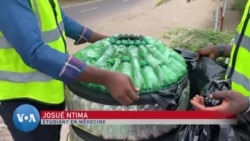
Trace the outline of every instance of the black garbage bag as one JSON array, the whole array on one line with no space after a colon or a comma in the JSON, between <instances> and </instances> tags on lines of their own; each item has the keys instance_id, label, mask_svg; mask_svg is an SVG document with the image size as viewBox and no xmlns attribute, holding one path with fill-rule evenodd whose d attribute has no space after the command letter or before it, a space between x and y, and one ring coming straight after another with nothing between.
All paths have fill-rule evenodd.
<instances>
[{"instance_id":1,"label":"black garbage bag","mask_svg":"<svg viewBox=\"0 0 250 141\"><path fill-rule=\"evenodd\" d=\"M228 141L226 140L225 140L228 133L220 135L220 125L185 125L180 128L175 140L176 141ZM229 81L221 80L214 80L205 85L201 91L201 95L204 96L205 100L204 101L206 106L215 106L220 104L222 102L219 100L214 100L209 98L209 95L219 90L226 90L230 89L230 85ZM224 138L225 139L221 140L218 138L220 137L223 136ZM226 129L222 131L225 131L221 133L225 133Z\"/></svg>"},{"instance_id":2,"label":"black garbage bag","mask_svg":"<svg viewBox=\"0 0 250 141\"><path fill-rule=\"evenodd\" d=\"M196 79L195 80L198 85L198 87L202 89L202 88L210 82L216 80L223 80L225 76L226 68L226 67L222 65L224 64L220 64L216 61L210 58L206 57L202 57L197 63L194 67L193 75L196 76L192 79Z\"/></svg>"},{"instance_id":3,"label":"black garbage bag","mask_svg":"<svg viewBox=\"0 0 250 141\"><path fill-rule=\"evenodd\" d=\"M196 54L193 52L185 50L178 50L179 54L180 52L186 60L188 65L188 73L190 84L190 99L197 94L201 94L205 98L205 102L207 106L213 106L217 105L222 102L218 100L211 100L208 95L220 90L227 90L231 89L230 80L224 80L224 78L227 66L226 64L223 64L216 61L207 57L203 57L198 61L195 60ZM249 122L250 124L250 118L246 118L247 116L250 117L250 114L239 114L238 117L238 125L240 124L240 126L223 125L184 125L180 127L175 139L175 141L245 141L250 140L249 136L245 136L250 133L245 133L250 130ZM239 134L234 132L238 130Z\"/></svg>"},{"instance_id":4,"label":"black garbage bag","mask_svg":"<svg viewBox=\"0 0 250 141\"><path fill-rule=\"evenodd\" d=\"M235 135L235 136L237 140L227 140L230 141L249 141L250 139L250 113L249 112L247 113L238 114L237 117L237 125L233 125L232 128L234 129Z\"/></svg>"},{"instance_id":5,"label":"black garbage bag","mask_svg":"<svg viewBox=\"0 0 250 141\"><path fill-rule=\"evenodd\" d=\"M231 84L230 80L214 80L205 85L206 86L202 89L201 96L202 94L205 98L205 105L208 106L213 106L220 105L222 101L218 100L213 100L209 98L208 99L208 95L213 93L217 91L221 91L230 90L231 88ZM240 140L236 138L235 134L235 130L233 130L233 126L229 125L217 125L219 126L218 133L219 131L218 137L216 140L215 138L212 140L217 141L236 141ZM244 136L247 134L239 134L245 138L248 136ZM245 124L244 126L249 128L250 129L248 124L244 123ZM237 125L235 127L241 129L241 126ZM244 140L244 141L248 141L249 139L248 137L248 140ZM241 133L243 131L240 131L240 132ZM207 97L207 101L206 99Z\"/></svg>"},{"instance_id":6,"label":"black garbage bag","mask_svg":"<svg viewBox=\"0 0 250 141\"><path fill-rule=\"evenodd\" d=\"M222 80L224 79L227 66L225 63L223 63L219 62L207 57L203 57L198 61L196 61L196 53L188 50L182 49L175 49L175 51L176 51L184 57L186 61L188 69L188 76L190 84L190 98L194 97L197 94L201 94L202 92L203 87L209 83L215 80ZM188 109L192 109L191 103L190 105L189 103Z\"/></svg>"},{"instance_id":7,"label":"black garbage bag","mask_svg":"<svg viewBox=\"0 0 250 141\"><path fill-rule=\"evenodd\" d=\"M175 140L176 141L215 141L215 137L216 138L218 137L218 133L217 131L219 130L219 126L205 125L185 125L180 128Z\"/></svg>"},{"instance_id":8,"label":"black garbage bag","mask_svg":"<svg viewBox=\"0 0 250 141\"><path fill-rule=\"evenodd\" d=\"M219 134L218 141L238 141L238 140L235 135L235 131L233 129L231 125L220 125L220 129L219 132L220 130Z\"/></svg>"}]
</instances>

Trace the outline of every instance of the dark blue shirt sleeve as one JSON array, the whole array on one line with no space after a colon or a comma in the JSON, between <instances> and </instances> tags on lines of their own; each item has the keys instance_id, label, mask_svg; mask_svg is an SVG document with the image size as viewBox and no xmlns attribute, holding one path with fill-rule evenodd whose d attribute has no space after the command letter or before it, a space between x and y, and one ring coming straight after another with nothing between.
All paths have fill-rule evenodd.
<instances>
[{"instance_id":1,"label":"dark blue shirt sleeve","mask_svg":"<svg viewBox=\"0 0 250 141\"><path fill-rule=\"evenodd\" d=\"M87 42L88 42L88 41L91 37L93 33L93 31L85 26L82 25L72 19L66 15L63 11L64 10L61 10L62 12L63 21L65 29L66 36L70 38L75 40L75 45L81 44Z\"/></svg>"},{"instance_id":2,"label":"dark blue shirt sleeve","mask_svg":"<svg viewBox=\"0 0 250 141\"><path fill-rule=\"evenodd\" d=\"M56 50L45 44L42 40L40 31L36 21L35 15L34 15L30 6L29 0L0 0L0 29L10 44L14 47L21 57L25 63L29 66L53 77L53 78L61 80L67 83L70 83L75 80L82 71L84 71L86 64L81 62L78 60L66 54L60 52ZM73 37L76 36L72 33L79 29L78 28L74 28L72 23L70 27L70 20L66 20L66 26L68 30L68 34Z\"/></svg>"}]
</instances>

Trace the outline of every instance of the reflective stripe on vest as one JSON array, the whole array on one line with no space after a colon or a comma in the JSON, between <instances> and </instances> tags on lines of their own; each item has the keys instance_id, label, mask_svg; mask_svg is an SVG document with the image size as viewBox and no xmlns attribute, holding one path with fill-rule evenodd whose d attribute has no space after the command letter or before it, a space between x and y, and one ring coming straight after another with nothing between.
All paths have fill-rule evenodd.
<instances>
[{"instance_id":1,"label":"reflective stripe on vest","mask_svg":"<svg viewBox=\"0 0 250 141\"><path fill-rule=\"evenodd\" d=\"M250 52L250 38L244 35L241 42L241 46L242 46ZM237 34L235 38L236 41L238 41L240 36L240 34Z\"/></svg>"},{"instance_id":2,"label":"reflective stripe on vest","mask_svg":"<svg viewBox=\"0 0 250 141\"><path fill-rule=\"evenodd\" d=\"M51 77L32 68L28 66L23 62L21 58L12 46L6 39L0 30L0 100L16 99L20 98L24 98L33 99L42 102L52 104L56 104L60 103L64 101L64 85L62 81L56 80ZM51 8L49 1L39 0L30 0L31 6L34 13L36 17L38 26L41 32L41 36L42 40L52 48L61 52L65 53L65 46L62 37L65 37L64 25L62 19L60 8L57 0L54 0L56 6L58 25L55 21L53 10ZM60 30L61 30L63 35L61 35Z\"/></svg>"},{"instance_id":3,"label":"reflective stripe on vest","mask_svg":"<svg viewBox=\"0 0 250 141\"><path fill-rule=\"evenodd\" d=\"M64 31L64 27L63 22L60 22L59 24L59 28L54 29L50 31L42 32L41 35L42 38L45 43L53 42L54 41L61 37L61 35L59 29L60 28L63 33ZM0 48L12 48L12 44L11 46L10 44L3 35L2 38L0 35Z\"/></svg>"},{"instance_id":4,"label":"reflective stripe on vest","mask_svg":"<svg viewBox=\"0 0 250 141\"><path fill-rule=\"evenodd\" d=\"M232 90L236 91L246 96L250 96L250 65L247 64L249 64L250 56L250 22L248 22L246 25L246 30L245 28L244 34L240 43L236 58L235 67L233 71L231 79L232 85ZM247 4L246 5L245 10L240 23L239 24L237 28L237 33L238 33L235 38L236 39L232 49L231 51L230 58L229 66L227 70L226 77L228 76L232 66L232 62L235 51L236 45L239 40L240 35L241 35L246 18L248 18L247 21L249 21L249 18L247 15L250 14L248 10L249 10L250 4L250 0L248 0Z\"/></svg>"},{"instance_id":5,"label":"reflective stripe on vest","mask_svg":"<svg viewBox=\"0 0 250 141\"><path fill-rule=\"evenodd\" d=\"M0 71L0 80L3 80L13 82L19 83L28 82L36 82L34 81L41 82L46 82L52 80L52 77L49 76L45 74L38 71L27 73L8 72L4 71Z\"/></svg>"},{"instance_id":6,"label":"reflective stripe on vest","mask_svg":"<svg viewBox=\"0 0 250 141\"><path fill-rule=\"evenodd\" d=\"M250 79L245 76L242 74L236 71L234 71L232 78L233 81L237 83L242 84L242 85L246 90L250 91ZM226 72L228 74L231 68L229 66Z\"/></svg>"}]
</instances>

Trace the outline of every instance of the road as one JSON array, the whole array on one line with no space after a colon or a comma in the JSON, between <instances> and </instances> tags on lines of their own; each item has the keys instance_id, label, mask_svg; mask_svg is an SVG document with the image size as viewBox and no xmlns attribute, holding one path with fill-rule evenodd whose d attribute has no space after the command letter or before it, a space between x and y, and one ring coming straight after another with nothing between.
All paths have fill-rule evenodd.
<instances>
[{"instance_id":1,"label":"road","mask_svg":"<svg viewBox=\"0 0 250 141\"><path fill-rule=\"evenodd\" d=\"M138 6L140 2L146 1L144 0L97 0L93 2L88 2L74 5L70 6L63 7L63 11L69 16L75 20L83 23L84 24L89 26L90 27L100 20L110 15L116 14L120 11L125 10L129 8L134 6Z\"/></svg>"}]
</instances>

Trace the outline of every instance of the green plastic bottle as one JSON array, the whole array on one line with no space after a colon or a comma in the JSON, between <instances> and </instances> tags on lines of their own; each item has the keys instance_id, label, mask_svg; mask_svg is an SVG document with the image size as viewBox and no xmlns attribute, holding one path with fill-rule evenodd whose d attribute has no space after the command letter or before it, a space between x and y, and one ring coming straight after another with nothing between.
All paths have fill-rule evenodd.
<instances>
[{"instance_id":1,"label":"green plastic bottle","mask_svg":"<svg viewBox=\"0 0 250 141\"><path fill-rule=\"evenodd\" d=\"M133 40L128 40L129 43L128 46L135 45L135 41Z\"/></svg>"},{"instance_id":2,"label":"green plastic bottle","mask_svg":"<svg viewBox=\"0 0 250 141\"><path fill-rule=\"evenodd\" d=\"M158 65L154 67L154 69L157 75L158 79L160 82L162 87L165 87L171 84L170 78L168 78L168 77L164 72L160 65Z\"/></svg>"},{"instance_id":3,"label":"green plastic bottle","mask_svg":"<svg viewBox=\"0 0 250 141\"><path fill-rule=\"evenodd\" d=\"M144 39L148 44L153 45L154 45L155 41L152 37L146 36L144 36Z\"/></svg>"},{"instance_id":4,"label":"green plastic bottle","mask_svg":"<svg viewBox=\"0 0 250 141\"><path fill-rule=\"evenodd\" d=\"M111 70L112 69L115 62L113 58L109 58L107 62L107 66L106 64L108 70Z\"/></svg>"},{"instance_id":5,"label":"green plastic bottle","mask_svg":"<svg viewBox=\"0 0 250 141\"><path fill-rule=\"evenodd\" d=\"M158 41L155 41L153 45L161 52L163 53L169 48L165 47L167 46L165 45L161 42L157 40Z\"/></svg>"},{"instance_id":6,"label":"green plastic bottle","mask_svg":"<svg viewBox=\"0 0 250 141\"><path fill-rule=\"evenodd\" d=\"M118 39L114 36L113 36L109 38L109 42L112 44L115 44L117 40Z\"/></svg>"},{"instance_id":7,"label":"green plastic bottle","mask_svg":"<svg viewBox=\"0 0 250 141\"><path fill-rule=\"evenodd\" d=\"M128 47L128 51L130 56L132 57L136 57L137 60L139 56L138 48L136 46L132 45Z\"/></svg>"},{"instance_id":8,"label":"green plastic bottle","mask_svg":"<svg viewBox=\"0 0 250 141\"><path fill-rule=\"evenodd\" d=\"M165 64L161 64L160 66L163 71L165 75L165 79L166 79L168 84L172 84L177 81L179 76L174 72L172 70L170 67L171 66L166 66Z\"/></svg>"},{"instance_id":9,"label":"green plastic bottle","mask_svg":"<svg viewBox=\"0 0 250 141\"><path fill-rule=\"evenodd\" d=\"M117 71L121 62L121 59L119 58L115 58L114 60L114 64L112 68L111 67L111 71Z\"/></svg>"},{"instance_id":10,"label":"green plastic bottle","mask_svg":"<svg viewBox=\"0 0 250 141\"><path fill-rule=\"evenodd\" d=\"M146 61L148 62L150 66L154 67L162 63L161 62L161 61L157 59L150 54L149 54L145 56Z\"/></svg>"},{"instance_id":11,"label":"green plastic bottle","mask_svg":"<svg viewBox=\"0 0 250 141\"><path fill-rule=\"evenodd\" d=\"M138 59L139 58L138 49L136 46L130 46L128 49L128 51L131 57L132 66L133 78L132 78L135 85L136 86L139 88L142 88L144 83L143 77L142 77L140 65Z\"/></svg>"},{"instance_id":12,"label":"green plastic bottle","mask_svg":"<svg viewBox=\"0 0 250 141\"><path fill-rule=\"evenodd\" d=\"M164 62L166 59L165 55L164 57L163 54L153 45L147 45L147 47L149 51L154 57L159 59L159 61Z\"/></svg>"},{"instance_id":13,"label":"green plastic bottle","mask_svg":"<svg viewBox=\"0 0 250 141\"><path fill-rule=\"evenodd\" d=\"M116 50L116 51L114 55L118 56L116 57L121 56L126 56L127 52L127 47L124 45L120 45L118 46L114 46Z\"/></svg>"},{"instance_id":14,"label":"green plastic bottle","mask_svg":"<svg viewBox=\"0 0 250 141\"><path fill-rule=\"evenodd\" d=\"M149 44L146 40L141 40L141 45L145 46Z\"/></svg>"},{"instance_id":15,"label":"green plastic bottle","mask_svg":"<svg viewBox=\"0 0 250 141\"><path fill-rule=\"evenodd\" d=\"M120 40L116 40L115 44L118 45L122 45L122 41Z\"/></svg>"},{"instance_id":16,"label":"green plastic bottle","mask_svg":"<svg viewBox=\"0 0 250 141\"><path fill-rule=\"evenodd\" d=\"M152 67L151 68L145 60L142 60L141 63L142 74L144 79L144 81L146 85L147 90L151 91L154 90L155 90L160 87L160 81L159 81L157 76L154 71Z\"/></svg>"},{"instance_id":17,"label":"green plastic bottle","mask_svg":"<svg viewBox=\"0 0 250 141\"><path fill-rule=\"evenodd\" d=\"M169 53L169 57L173 58L179 62L183 65L185 66L186 64L186 60L179 54L175 51L174 50L170 50Z\"/></svg>"},{"instance_id":18,"label":"green plastic bottle","mask_svg":"<svg viewBox=\"0 0 250 141\"><path fill-rule=\"evenodd\" d=\"M130 63L130 59L129 56L123 56L121 61L123 61L121 63L119 72L126 74L129 76L130 76L131 80L133 78L132 71L132 67Z\"/></svg>"},{"instance_id":19,"label":"green plastic bottle","mask_svg":"<svg viewBox=\"0 0 250 141\"><path fill-rule=\"evenodd\" d=\"M133 43L137 46L142 45L142 41L140 40L135 40L135 43Z\"/></svg>"},{"instance_id":20,"label":"green plastic bottle","mask_svg":"<svg viewBox=\"0 0 250 141\"><path fill-rule=\"evenodd\" d=\"M139 48L139 54L141 58L145 58L149 53L146 47L142 45L140 45Z\"/></svg>"},{"instance_id":21,"label":"green plastic bottle","mask_svg":"<svg viewBox=\"0 0 250 141\"><path fill-rule=\"evenodd\" d=\"M171 66L175 69L173 70L178 70L176 69L180 70L178 71L180 74L180 76L182 76L187 73L187 69L185 64L184 66L181 62L180 64L180 61L176 60L173 58L169 58L169 62L170 60L172 65Z\"/></svg>"},{"instance_id":22,"label":"green plastic bottle","mask_svg":"<svg viewBox=\"0 0 250 141\"><path fill-rule=\"evenodd\" d=\"M129 41L125 39L123 39L122 41L121 39L121 44L126 46L129 45Z\"/></svg>"},{"instance_id":23,"label":"green plastic bottle","mask_svg":"<svg viewBox=\"0 0 250 141\"><path fill-rule=\"evenodd\" d=\"M95 66L99 67L103 67L106 63L107 60L111 57L112 57L116 49L117 48L115 48L111 45L110 45L101 57L95 62Z\"/></svg>"}]
</instances>

